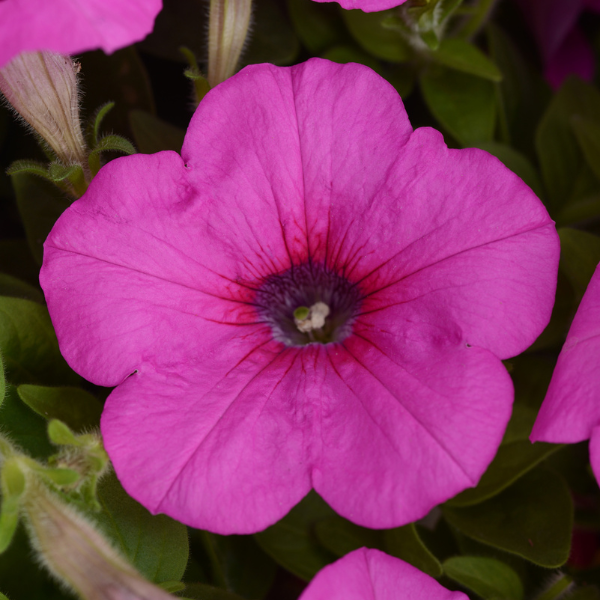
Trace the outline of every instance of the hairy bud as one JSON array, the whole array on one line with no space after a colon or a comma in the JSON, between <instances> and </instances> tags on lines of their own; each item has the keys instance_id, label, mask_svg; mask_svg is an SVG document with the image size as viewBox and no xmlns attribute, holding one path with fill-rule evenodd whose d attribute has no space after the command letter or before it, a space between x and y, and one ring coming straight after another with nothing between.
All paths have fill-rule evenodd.
<instances>
[{"instance_id":1,"label":"hairy bud","mask_svg":"<svg viewBox=\"0 0 600 600\"><path fill-rule=\"evenodd\" d=\"M0 90L13 108L49 145L64 164L84 164L86 160L86 151L80 123L79 110L79 96L77 78L79 67L69 56L50 52L27 52L19 55L6 65L0 69Z\"/></svg>"},{"instance_id":2,"label":"hairy bud","mask_svg":"<svg viewBox=\"0 0 600 600\"><path fill-rule=\"evenodd\" d=\"M234 74L245 43L250 23L251 9L251 0L210 0L209 33L208 76L208 85L212 88Z\"/></svg>"},{"instance_id":3,"label":"hairy bud","mask_svg":"<svg viewBox=\"0 0 600 600\"><path fill-rule=\"evenodd\" d=\"M37 485L27 495L24 505L26 519L32 540L42 562L61 582L66 584L86 600L172 600L172 596L163 590L147 581L116 552L92 524L43 486Z\"/></svg>"}]
</instances>

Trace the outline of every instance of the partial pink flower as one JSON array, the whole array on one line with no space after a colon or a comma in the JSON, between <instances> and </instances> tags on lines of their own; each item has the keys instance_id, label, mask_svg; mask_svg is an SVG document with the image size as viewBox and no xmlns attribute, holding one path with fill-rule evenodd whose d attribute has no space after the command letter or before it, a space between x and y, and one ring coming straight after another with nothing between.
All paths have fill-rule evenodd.
<instances>
[{"instance_id":1,"label":"partial pink flower","mask_svg":"<svg viewBox=\"0 0 600 600\"><path fill-rule=\"evenodd\" d=\"M593 49L577 25L580 14L585 10L600 12L600 0L517 0L534 33L544 64L544 76L554 89L558 89L566 77L570 75L576 75L589 82L593 77L595 68Z\"/></svg>"},{"instance_id":2,"label":"partial pink flower","mask_svg":"<svg viewBox=\"0 0 600 600\"><path fill-rule=\"evenodd\" d=\"M51 0L2 0L0 6L0 67L22 52L47 50L64 54L74 54L93 49L100 48L109 53L140 40L150 33L153 27L155 17L162 8L162 0Z\"/></svg>"},{"instance_id":3,"label":"partial pink flower","mask_svg":"<svg viewBox=\"0 0 600 600\"><path fill-rule=\"evenodd\" d=\"M467 596L460 592L452 592L443 587L431 577L405 562L374 549L361 548L348 554L334 563L323 568L315 577L300 597L300 600L396 600L400 598L404 600L468 600Z\"/></svg>"},{"instance_id":4,"label":"partial pink flower","mask_svg":"<svg viewBox=\"0 0 600 600\"><path fill-rule=\"evenodd\" d=\"M530 441L545 441L555 443L574 443L590 439L590 454L592 467L597 478L600 482L600 264L590 282L575 316L561 352L546 395L531 434Z\"/></svg>"},{"instance_id":5,"label":"partial pink flower","mask_svg":"<svg viewBox=\"0 0 600 600\"><path fill-rule=\"evenodd\" d=\"M374 12L386 10L403 4L408 0L314 0L318 2L329 2L336 1L345 9L349 10L354 9L360 9L365 12Z\"/></svg>"},{"instance_id":6,"label":"partial pink flower","mask_svg":"<svg viewBox=\"0 0 600 600\"><path fill-rule=\"evenodd\" d=\"M223 533L256 532L277 521L313 487L337 512L362 525L383 529L413 521L464 488L475 485L496 452L511 411L513 387L501 361L526 349L549 321L555 290L560 245L552 220L531 190L495 158L478 149L448 150L439 132L426 127L413 131L401 100L391 85L365 66L314 59L291 68L252 65L213 89L196 110L180 156L172 151L113 160L98 173L85 196L62 215L46 242L41 279L62 352L74 369L98 385L118 386L107 399L101 429L117 473L128 492L154 512L163 512L195 527Z\"/></svg>"}]
</instances>

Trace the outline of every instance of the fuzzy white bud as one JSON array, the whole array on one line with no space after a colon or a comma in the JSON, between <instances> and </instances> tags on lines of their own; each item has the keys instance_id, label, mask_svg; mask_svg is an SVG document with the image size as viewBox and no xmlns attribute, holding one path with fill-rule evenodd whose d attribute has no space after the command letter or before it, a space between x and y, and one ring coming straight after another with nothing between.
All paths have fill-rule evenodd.
<instances>
[{"instance_id":1,"label":"fuzzy white bud","mask_svg":"<svg viewBox=\"0 0 600 600\"><path fill-rule=\"evenodd\" d=\"M39 483L31 486L24 503L26 520L32 540L42 562L59 580L67 585L86 600L172 600L173 597L163 590L147 581L117 553L92 524Z\"/></svg>"},{"instance_id":2,"label":"fuzzy white bud","mask_svg":"<svg viewBox=\"0 0 600 600\"><path fill-rule=\"evenodd\" d=\"M211 88L224 81L235 73L246 39L250 23L251 9L252 0L210 0L209 24L208 81Z\"/></svg>"},{"instance_id":3,"label":"fuzzy white bud","mask_svg":"<svg viewBox=\"0 0 600 600\"><path fill-rule=\"evenodd\" d=\"M65 165L77 163L84 164L86 160L86 151L80 123L79 110L79 95L77 77L79 67L69 56L50 52L24 52L0 69L0 90L8 102L14 109L49 145Z\"/></svg>"}]
</instances>

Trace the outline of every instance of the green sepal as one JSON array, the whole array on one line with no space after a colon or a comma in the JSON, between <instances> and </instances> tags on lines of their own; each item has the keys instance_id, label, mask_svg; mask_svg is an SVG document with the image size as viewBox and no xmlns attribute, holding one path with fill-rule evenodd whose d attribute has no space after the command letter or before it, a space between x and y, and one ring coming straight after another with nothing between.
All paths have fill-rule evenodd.
<instances>
[{"instance_id":1,"label":"green sepal","mask_svg":"<svg viewBox=\"0 0 600 600\"><path fill-rule=\"evenodd\" d=\"M2 493L2 504L0 510L0 553L4 552L11 543L19 522L20 502L21 498L25 492L26 486L26 479L22 469L17 458L9 458L3 464L0 474Z\"/></svg>"},{"instance_id":2,"label":"green sepal","mask_svg":"<svg viewBox=\"0 0 600 600\"><path fill-rule=\"evenodd\" d=\"M119 152L127 155L131 155L137 152L132 143L122 136L114 135L107 135L100 139L95 147L90 151L88 159L89 165L93 176L95 176L100 169L101 165L100 158L100 154L107 151Z\"/></svg>"},{"instance_id":3,"label":"green sepal","mask_svg":"<svg viewBox=\"0 0 600 600\"><path fill-rule=\"evenodd\" d=\"M56 419L51 419L48 424L48 435L51 442L58 445L63 445L82 446L83 444L65 423Z\"/></svg>"},{"instance_id":4,"label":"green sepal","mask_svg":"<svg viewBox=\"0 0 600 600\"><path fill-rule=\"evenodd\" d=\"M15 161L10 165L6 171L8 176L20 173L24 173L36 175L50 181L53 181L48 171L47 165L38 161L24 159Z\"/></svg>"},{"instance_id":5,"label":"green sepal","mask_svg":"<svg viewBox=\"0 0 600 600\"><path fill-rule=\"evenodd\" d=\"M81 474L71 469L65 468L57 468L40 464L36 461L30 459L27 460L27 464L31 471L41 476L57 486L64 487L69 487L77 483L81 478Z\"/></svg>"},{"instance_id":6,"label":"green sepal","mask_svg":"<svg viewBox=\"0 0 600 600\"><path fill-rule=\"evenodd\" d=\"M101 124L106 116L115 106L115 102L110 101L103 104L96 110L94 115L90 120L88 126L88 139L90 147L96 147L98 143Z\"/></svg>"},{"instance_id":7,"label":"green sepal","mask_svg":"<svg viewBox=\"0 0 600 600\"><path fill-rule=\"evenodd\" d=\"M467 41L455 38L442 40L436 52L432 53L431 57L439 63L456 70L496 82L502 81L502 75L497 66L484 54L475 46Z\"/></svg>"},{"instance_id":8,"label":"green sepal","mask_svg":"<svg viewBox=\"0 0 600 600\"><path fill-rule=\"evenodd\" d=\"M494 558L467 556L458 556L447 559L443 564L444 573L451 579L475 593L485 600L522 600L524 596L523 585L519 576L510 566Z\"/></svg>"},{"instance_id":9,"label":"green sepal","mask_svg":"<svg viewBox=\"0 0 600 600\"><path fill-rule=\"evenodd\" d=\"M184 76L192 81L194 86L194 93L196 105L198 105L211 88L206 78L202 74L195 55L192 50L182 45L179 49L184 56L189 66L184 72Z\"/></svg>"},{"instance_id":10,"label":"green sepal","mask_svg":"<svg viewBox=\"0 0 600 600\"><path fill-rule=\"evenodd\" d=\"M87 184L84 171L81 165L77 164L69 165L65 165L59 162L51 162L48 168L49 179L55 184L59 184L66 181L70 183L74 192L77 197L81 197L87 189Z\"/></svg>"}]
</instances>

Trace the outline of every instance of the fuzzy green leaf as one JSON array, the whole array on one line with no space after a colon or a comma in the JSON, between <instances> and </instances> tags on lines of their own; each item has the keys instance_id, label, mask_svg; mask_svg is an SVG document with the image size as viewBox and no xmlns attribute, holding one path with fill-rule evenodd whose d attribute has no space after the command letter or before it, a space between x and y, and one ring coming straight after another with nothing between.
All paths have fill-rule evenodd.
<instances>
[{"instance_id":1,"label":"fuzzy green leaf","mask_svg":"<svg viewBox=\"0 0 600 600\"><path fill-rule=\"evenodd\" d=\"M103 152L110 151L119 152L128 155L136 154L136 148L126 139L120 136L114 135L107 135L99 140L98 144L93 149L90 153L90 156L97 155Z\"/></svg>"}]
</instances>

